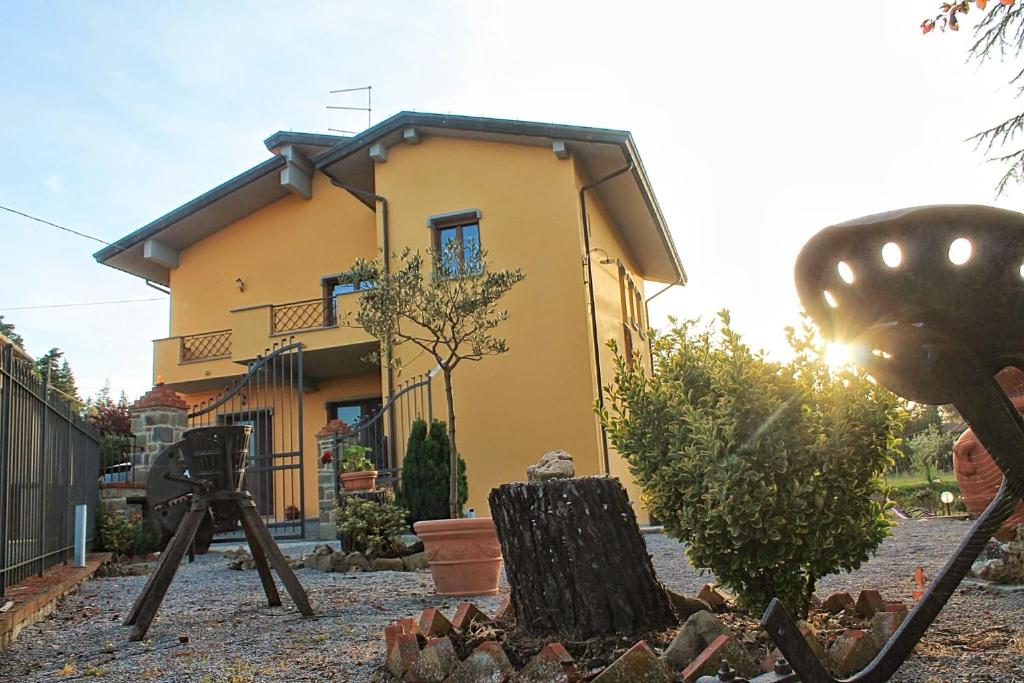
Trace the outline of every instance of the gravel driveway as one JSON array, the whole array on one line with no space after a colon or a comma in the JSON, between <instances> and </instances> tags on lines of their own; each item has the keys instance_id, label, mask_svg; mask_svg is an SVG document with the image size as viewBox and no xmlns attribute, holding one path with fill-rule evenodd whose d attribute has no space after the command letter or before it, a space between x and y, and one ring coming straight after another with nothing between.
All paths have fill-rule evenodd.
<instances>
[{"instance_id":1,"label":"gravel driveway","mask_svg":"<svg viewBox=\"0 0 1024 683\"><path fill-rule=\"evenodd\" d=\"M382 627L396 617L417 614L424 606L439 605L453 611L459 601L433 597L429 572L324 574L310 570L297 571L319 616L306 621L289 607L266 608L255 572L230 571L217 552L182 567L144 643L127 643L128 630L120 621L143 586L144 577L107 578L86 582L78 593L67 598L51 618L25 630L18 641L0 653L0 680L37 681L70 680L94 677L109 681L366 681L382 659ZM972 583L960 589L894 682L994 681L1024 681L1024 593L991 593ZM907 521L883 544L878 556L856 573L823 580L818 593L876 587L889 599L910 599L916 565L933 577L969 525L964 521ZM702 577L686 563L682 546L662 535L647 536L658 574L666 586L691 594L711 577ZM494 611L501 596L476 600L485 611ZM283 551L294 556L313 547L290 544Z\"/></svg>"}]
</instances>

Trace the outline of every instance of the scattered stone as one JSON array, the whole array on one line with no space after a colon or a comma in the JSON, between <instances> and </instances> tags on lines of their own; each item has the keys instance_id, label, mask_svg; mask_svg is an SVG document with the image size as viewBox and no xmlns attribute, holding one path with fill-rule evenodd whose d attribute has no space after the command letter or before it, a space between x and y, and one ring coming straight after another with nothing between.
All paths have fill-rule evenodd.
<instances>
[{"instance_id":1,"label":"scattered stone","mask_svg":"<svg viewBox=\"0 0 1024 683\"><path fill-rule=\"evenodd\" d=\"M517 674L515 679L517 683L569 683L578 679L573 659L561 643L550 643L528 662L526 666Z\"/></svg>"},{"instance_id":2,"label":"scattered stone","mask_svg":"<svg viewBox=\"0 0 1024 683\"><path fill-rule=\"evenodd\" d=\"M455 669L445 683L504 683L510 679L514 672L514 668L498 641L486 641L480 645L464 660Z\"/></svg>"},{"instance_id":3,"label":"scattered stone","mask_svg":"<svg viewBox=\"0 0 1024 683\"><path fill-rule=\"evenodd\" d=\"M693 614L699 611L703 611L712 612L711 605L701 599L688 597L682 594L666 589L666 593L677 617L682 624Z\"/></svg>"},{"instance_id":4,"label":"scattered stone","mask_svg":"<svg viewBox=\"0 0 1024 683\"><path fill-rule=\"evenodd\" d=\"M879 646L867 631L859 629L845 629L837 638L828 652L828 656L834 670L839 676L849 676L859 671L868 665L879 651Z\"/></svg>"},{"instance_id":5,"label":"scattered stone","mask_svg":"<svg viewBox=\"0 0 1024 683\"><path fill-rule=\"evenodd\" d=\"M412 617L402 617L396 621L402 628L404 634L419 634L420 632L418 622Z\"/></svg>"},{"instance_id":6,"label":"scattered stone","mask_svg":"<svg viewBox=\"0 0 1024 683\"><path fill-rule=\"evenodd\" d=\"M505 596L496 611L494 620L499 622L509 620L514 614L509 596Z\"/></svg>"},{"instance_id":7,"label":"scattered stone","mask_svg":"<svg viewBox=\"0 0 1024 683\"><path fill-rule=\"evenodd\" d=\"M336 554L334 550L327 545L317 544L311 553L303 558L304 566L317 571L326 572L330 572L334 571L335 561L334 557Z\"/></svg>"},{"instance_id":8,"label":"scattered stone","mask_svg":"<svg viewBox=\"0 0 1024 683\"><path fill-rule=\"evenodd\" d=\"M665 662L652 651L645 641L641 640L616 660L593 680L593 683L670 683L673 678Z\"/></svg>"},{"instance_id":9,"label":"scattered stone","mask_svg":"<svg viewBox=\"0 0 1024 683\"><path fill-rule=\"evenodd\" d=\"M397 678L401 678L406 671L410 668L419 656L419 647L417 635L413 633L402 633L398 638L388 654L386 665L387 670Z\"/></svg>"},{"instance_id":10,"label":"scattered stone","mask_svg":"<svg viewBox=\"0 0 1024 683\"><path fill-rule=\"evenodd\" d=\"M178 636L178 642L184 644L189 643L190 639L188 635L186 634L182 634Z\"/></svg>"},{"instance_id":11,"label":"scattered stone","mask_svg":"<svg viewBox=\"0 0 1024 683\"><path fill-rule=\"evenodd\" d=\"M902 611L892 611L878 612L872 617L870 631L877 645L881 648L891 638L906 616L906 608Z\"/></svg>"},{"instance_id":12,"label":"scattered stone","mask_svg":"<svg viewBox=\"0 0 1024 683\"><path fill-rule=\"evenodd\" d=\"M845 610L853 610L855 606L855 602L852 597L848 592L841 592L829 595L822 603L822 609L832 614L836 614Z\"/></svg>"},{"instance_id":13,"label":"scattered stone","mask_svg":"<svg viewBox=\"0 0 1024 683\"><path fill-rule=\"evenodd\" d=\"M405 571L412 571L429 568L429 564L426 553L421 551L404 557L402 559Z\"/></svg>"},{"instance_id":14,"label":"scattered stone","mask_svg":"<svg viewBox=\"0 0 1024 683\"><path fill-rule=\"evenodd\" d=\"M386 651L387 655L390 655L392 649L398 641L398 639L405 631L402 625L398 623L394 623L386 626L384 632L386 647Z\"/></svg>"},{"instance_id":15,"label":"scattered stone","mask_svg":"<svg viewBox=\"0 0 1024 683\"><path fill-rule=\"evenodd\" d=\"M384 571L405 571L405 566L403 560L400 558L377 558L373 560L372 565L374 569Z\"/></svg>"},{"instance_id":16,"label":"scattered stone","mask_svg":"<svg viewBox=\"0 0 1024 683\"><path fill-rule=\"evenodd\" d=\"M410 683L443 683L459 664L453 645L448 637L429 639L424 648L418 655L415 661L405 674L404 680Z\"/></svg>"},{"instance_id":17,"label":"scattered stone","mask_svg":"<svg viewBox=\"0 0 1024 683\"><path fill-rule=\"evenodd\" d=\"M419 630L422 635L428 638L448 635L452 630L452 624L443 614L439 609L432 607L424 609L421 615L419 623Z\"/></svg>"},{"instance_id":18,"label":"scattered stone","mask_svg":"<svg viewBox=\"0 0 1024 683\"><path fill-rule=\"evenodd\" d=\"M527 470L528 481L543 481L553 479L570 478L575 477L572 456L566 451L559 449L544 454L537 464L529 466Z\"/></svg>"},{"instance_id":19,"label":"scattered stone","mask_svg":"<svg viewBox=\"0 0 1024 683\"><path fill-rule=\"evenodd\" d=\"M370 568L370 563L362 553L358 552L353 552L344 557L349 568L361 571L368 571Z\"/></svg>"},{"instance_id":20,"label":"scattered stone","mask_svg":"<svg viewBox=\"0 0 1024 683\"><path fill-rule=\"evenodd\" d=\"M891 612L904 613L908 612L908 608L904 602L900 601L885 601L884 604L885 607L884 612Z\"/></svg>"},{"instance_id":21,"label":"scattered stone","mask_svg":"<svg viewBox=\"0 0 1024 683\"><path fill-rule=\"evenodd\" d=\"M866 589L861 591L855 605L857 613L866 618L871 618L877 612L885 611L885 602L878 591L873 589Z\"/></svg>"},{"instance_id":22,"label":"scattered stone","mask_svg":"<svg viewBox=\"0 0 1024 683\"><path fill-rule=\"evenodd\" d=\"M709 605L713 611L718 612L723 611L732 598L711 584L705 584L699 592L696 597L698 599Z\"/></svg>"},{"instance_id":23,"label":"scattered stone","mask_svg":"<svg viewBox=\"0 0 1024 683\"><path fill-rule=\"evenodd\" d=\"M1016 528L1015 538L1006 543L1000 543L991 539L972 567L971 572L980 578L998 584L1017 584L1024 583L1024 524Z\"/></svg>"},{"instance_id":24,"label":"scattered stone","mask_svg":"<svg viewBox=\"0 0 1024 683\"><path fill-rule=\"evenodd\" d=\"M681 670L691 662L718 637L723 635L731 636L729 629L722 623L720 619L709 612L700 611L691 615L686 621L669 646L663 653L662 657L673 670Z\"/></svg>"},{"instance_id":25,"label":"scattered stone","mask_svg":"<svg viewBox=\"0 0 1024 683\"><path fill-rule=\"evenodd\" d=\"M474 605L472 602L463 602L459 606L454 617L451 622L454 627L460 631L465 631L472 623L491 623L491 619Z\"/></svg>"}]
</instances>

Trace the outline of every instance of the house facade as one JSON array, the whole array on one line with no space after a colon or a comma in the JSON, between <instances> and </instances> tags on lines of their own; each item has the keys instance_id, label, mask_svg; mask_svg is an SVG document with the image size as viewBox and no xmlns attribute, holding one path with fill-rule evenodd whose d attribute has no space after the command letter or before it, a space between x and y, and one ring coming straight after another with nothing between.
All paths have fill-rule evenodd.
<instances>
[{"instance_id":1,"label":"house facade","mask_svg":"<svg viewBox=\"0 0 1024 683\"><path fill-rule=\"evenodd\" d=\"M337 279L358 258L426 249L450 241L485 248L493 268L520 268L527 276L502 301L510 316L496 331L509 342L509 353L460 366L453 377L460 450L467 463L470 508L487 515L487 493L498 484L524 478L526 467L547 451L561 448L573 454L578 475L609 473L623 479L634 501L639 498L625 465L606 442L593 408L613 371L607 340L637 351L650 368L646 307L648 283L684 284L685 273L629 133L605 129L402 112L352 138L279 131L265 141L271 158L96 253L97 261L170 289L169 336L154 341L154 378L181 393L195 410L221 422L246 420L256 427L253 450L281 455L263 468L264 514L318 519L318 431L330 418L363 423L379 416L378 468L400 468L409 421L418 415L445 417L440 378L431 381L432 362L404 346L400 373L366 361L379 345L364 332L344 323L358 307L358 286ZM300 366L264 372L261 395L257 371L243 391L232 388L253 364L280 349L302 348Z\"/></svg>"}]
</instances>

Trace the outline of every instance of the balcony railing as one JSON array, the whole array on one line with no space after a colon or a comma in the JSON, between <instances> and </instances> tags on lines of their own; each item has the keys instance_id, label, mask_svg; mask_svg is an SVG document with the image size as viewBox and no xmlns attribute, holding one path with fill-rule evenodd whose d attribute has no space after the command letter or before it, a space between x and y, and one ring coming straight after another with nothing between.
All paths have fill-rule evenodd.
<instances>
[{"instance_id":1,"label":"balcony railing","mask_svg":"<svg viewBox=\"0 0 1024 683\"><path fill-rule=\"evenodd\" d=\"M227 330L217 331L185 336L181 336L180 361L186 362L228 357L231 355L231 348L232 330Z\"/></svg>"},{"instance_id":2,"label":"balcony railing","mask_svg":"<svg viewBox=\"0 0 1024 683\"><path fill-rule=\"evenodd\" d=\"M336 326L336 315L333 298L319 298L309 300L275 305L271 305L271 334L277 334L301 330L326 328Z\"/></svg>"}]
</instances>

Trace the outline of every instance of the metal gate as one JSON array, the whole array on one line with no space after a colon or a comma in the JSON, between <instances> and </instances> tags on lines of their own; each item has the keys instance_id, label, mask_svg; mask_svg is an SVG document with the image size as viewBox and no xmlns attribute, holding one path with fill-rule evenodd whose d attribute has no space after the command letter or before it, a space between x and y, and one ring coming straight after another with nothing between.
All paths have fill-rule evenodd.
<instances>
[{"instance_id":1,"label":"metal gate","mask_svg":"<svg viewBox=\"0 0 1024 683\"><path fill-rule=\"evenodd\" d=\"M246 487L252 495L257 508L274 537L278 539L304 538L305 534L305 519L303 461L303 360L301 343L290 343L268 349L268 353L251 362L247 371L214 397L193 406L188 416L189 428L219 424L247 424L253 428L246 471ZM214 541L232 541L245 539L239 531L216 536Z\"/></svg>"}]
</instances>

